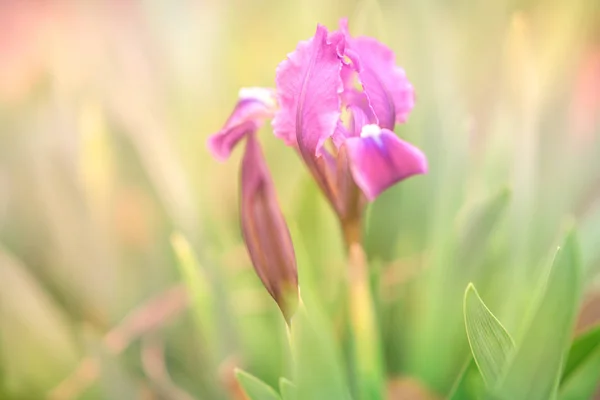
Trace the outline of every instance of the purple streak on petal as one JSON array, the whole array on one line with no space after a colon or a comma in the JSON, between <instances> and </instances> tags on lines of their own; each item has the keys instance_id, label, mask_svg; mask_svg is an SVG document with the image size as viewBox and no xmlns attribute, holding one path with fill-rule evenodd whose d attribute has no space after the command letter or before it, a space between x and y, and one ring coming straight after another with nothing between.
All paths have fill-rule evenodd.
<instances>
[{"instance_id":1,"label":"purple streak on petal","mask_svg":"<svg viewBox=\"0 0 600 400\"><path fill-rule=\"evenodd\" d=\"M246 148L241 169L241 208L240 213L243 236L253 265L259 277L268 291L277 303L288 321L294 312L298 295L298 285L296 263L293 245L287 225L279 206L271 177L255 134L248 134Z\"/></svg>"},{"instance_id":2,"label":"purple streak on petal","mask_svg":"<svg viewBox=\"0 0 600 400\"><path fill-rule=\"evenodd\" d=\"M354 137L347 140L346 145L351 165L351 170L354 180L370 201L374 200L379 194L394 184L416 174L422 174L427 172L427 163L426 156L416 147L398 138L391 130L381 129L375 125L365 125L360 137Z\"/></svg>"},{"instance_id":3,"label":"purple streak on petal","mask_svg":"<svg viewBox=\"0 0 600 400\"><path fill-rule=\"evenodd\" d=\"M272 117L275 111L276 106L274 93L272 89L262 88L248 88L240 90L240 99L236 105L232 113L221 130L215 134L210 136L208 140L208 145L209 149L215 158L221 161L226 160L237 143L249 133L257 131L263 123L265 119Z\"/></svg>"},{"instance_id":4,"label":"purple streak on petal","mask_svg":"<svg viewBox=\"0 0 600 400\"><path fill-rule=\"evenodd\" d=\"M343 35L329 35L325 27L319 25L314 37L307 41L300 42L295 51L289 54L287 58L278 66L276 74L276 84L279 97L280 107L273 121L274 133L289 145L297 144L304 158L320 156L323 144L333 133L340 115L340 105L339 94L342 89L340 74L342 63L338 54L344 39ZM333 41L328 43L328 36Z\"/></svg>"},{"instance_id":5,"label":"purple streak on petal","mask_svg":"<svg viewBox=\"0 0 600 400\"><path fill-rule=\"evenodd\" d=\"M393 130L395 123L405 122L414 105L414 90L407 78L403 69L395 65L395 55L390 49L373 38L365 37L351 38L347 29L347 21L343 19L340 23L340 30L346 34L347 45L348 51L355 51L360 58L361 69L358 74L365 92L382 128Z\"/></svg>"}]
</instances>

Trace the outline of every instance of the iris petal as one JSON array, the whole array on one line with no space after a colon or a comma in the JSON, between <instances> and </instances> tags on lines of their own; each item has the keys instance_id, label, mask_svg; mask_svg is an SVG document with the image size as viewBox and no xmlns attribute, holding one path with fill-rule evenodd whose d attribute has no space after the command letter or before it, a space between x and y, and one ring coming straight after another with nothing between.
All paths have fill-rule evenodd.
<instances>
[{"instance_id":1,"label":"iris petal","mask_svg":"<svg viewBox=\"0 0 600 400\"><path fill-rule=\"evenodd\" d=\"M283 140L289 145L298 145L303 157L312 157L321 155L323 144L333 133L340 115L340 103L339 94L342 89L340 74L342 63L340 59L341 43L344 39L343 34L329 35L326 28L319 25L314 37L308 41L300 42L295 51L289 54L287 58L278 67L276 73L276 83L280 108L273 121L274 134Z\"/></svg>"},{"instance_id":2,"label":"iris petal","mask_svg":"<svg viewBox=\"0 0 600 400\"><path fill-rule=\"evenodd\" d=\"M234 109L224 126L219 132L209 137L208 144L209 149L215 158L221 161L226 160L237 143L248 134L255 132L261 127L265 120L273 116L276 109L276 103L274 90L266 88L244 88L240 90L239 100Z\"/></svg>"},{"instance_id":3,"label":"iris petal","mask_svg":"<svg viewBox=\"0 0 600 400\"><path fill-rule=\"evenodd\" d=\"M247 138L246 148L241 169L241 209L240 213L243 236L254 267L259 277L268 291L277 303L288 321L294 313L298 296L298 285L295 255L290 233L278 203L273 183L255 134L250 134Z\"/></svg>"},{"instance_id":4,"label":"iris petal","mask_svg":"<svg viewBox=\"0 0 600 400\"><path fill-rule=\"evenodd\" d=\"M367 125L362 128L361 136L347 139L345 143L350 161L351 170L354 180L370 201L374 200L379 194L394 184L414 175L426 173L428 168L425 155L416 147L398 138L391 130L381 129L376 125Z\"/></svg>"},{"instance_id":5,"label":"iris petal","mask_svg":"<svg viewBox=\"0 0 600 400\"><path fill-rule=\"evenodd\" d=\"M360 60L360 69L357 69L359 80L381 127L393 130L395 123L401 123L405 122L414 105L414 89L406 77L404 70L396 65L393 51L375 39L368 37L361 37L353 38L349 35L346 20L341 20L340 25L341 31L345 33L348 51L356 52Z\"/></svg>"}]
</instances>

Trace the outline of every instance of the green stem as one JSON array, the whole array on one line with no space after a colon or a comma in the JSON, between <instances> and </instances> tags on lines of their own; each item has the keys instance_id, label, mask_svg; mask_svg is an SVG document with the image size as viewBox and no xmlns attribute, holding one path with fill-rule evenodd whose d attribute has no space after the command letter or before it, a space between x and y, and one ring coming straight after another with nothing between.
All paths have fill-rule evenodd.
<instances>
[{"instance_id":1,"label":"green stem","mask_svg":"<svg viewBox=\"0 0 600 400\"><path fill-rule=\"evenodd\" d=\"M343 233L348 253L348 301L353 342L353 353L357 375L358 399L383 399L383 375L382 358L379 333L377 327L377 320L375 314L373 297L370 288L368 264L362 245L361 225L360 220L352 220L342 224Z\"/></svg>"}]
</instances>

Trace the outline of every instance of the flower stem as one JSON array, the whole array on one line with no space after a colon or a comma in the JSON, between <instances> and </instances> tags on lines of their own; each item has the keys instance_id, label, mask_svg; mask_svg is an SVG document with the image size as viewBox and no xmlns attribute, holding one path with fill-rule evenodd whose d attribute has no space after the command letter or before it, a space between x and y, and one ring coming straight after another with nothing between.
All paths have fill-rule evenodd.
<instances>
[{"instance_id":1,"label":"flower stem","mask_svg":"<svg viewBox=\"0 0 600 400\"><path fill-rule=\"evenodd\" d=\"M382 358L379 335L370 285L367 260L361 242L362 237L360 220L355 220L341 225L343 231L348 253L348 303L353 343L353 354L357 377L358 399L383 399L383 378Z\"/></svg>"}]
</instances>

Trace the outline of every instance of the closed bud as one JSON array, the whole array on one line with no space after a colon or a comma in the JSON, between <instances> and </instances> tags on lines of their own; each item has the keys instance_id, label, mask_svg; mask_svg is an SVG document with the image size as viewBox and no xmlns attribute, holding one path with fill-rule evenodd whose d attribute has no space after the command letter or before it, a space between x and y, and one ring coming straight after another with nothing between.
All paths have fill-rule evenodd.
<instances>
[{"instance_id":1,"label":"closed bud","mask_svg":"<svg viewBox=\"0 0 600 400\"><path fill-rule=\"evenodd\" d=\"M242 163L241 176L241 208L240 212L243 236L252 262L259 277L268 291L277 303L288 323L296 310L298 299L298 281L295 255L290 233L278 203L273 183L260 147L254 133L247 135L246 148Z\"/></svg>"}]
</instances>

